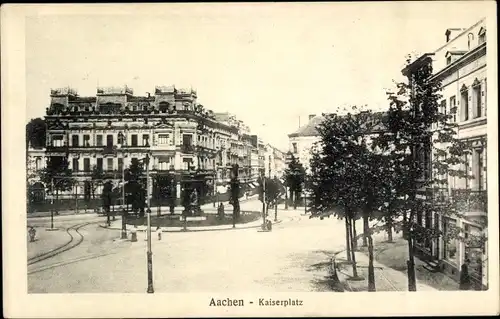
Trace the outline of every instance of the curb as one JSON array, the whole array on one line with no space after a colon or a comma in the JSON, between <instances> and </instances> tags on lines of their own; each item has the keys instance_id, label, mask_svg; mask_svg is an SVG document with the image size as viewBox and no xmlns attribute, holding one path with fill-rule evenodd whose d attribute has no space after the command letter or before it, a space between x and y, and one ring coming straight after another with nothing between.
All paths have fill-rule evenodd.
<instances>
[{"instance_id":1,"label":"curb","mask_svg":"<svg viewBox=\"0 0 500 319\"><path fill-rule=\"evenodd\" d=\"M206 227L206 226L190 228L189 227L185 230L181 227L177 230L163 228L161 233L174 233L191 232L222 231L226 231L235 229L237 230L246 229L259 228L261 227L260 220L258 225L247 225L256 222L251 222L244 224L238 224L244 226L238 227L233 228L231 224L224 228L203 228L201 227ZM99 225L100 228L111 230L116 230L121 231L121 228L114 227L110 228L103 225ZM278 220L277 222L273 222L273 225L280 224L283 220ZM146 232L146 229L142 230L137 229L137 232ZM131 230L127 229L127 233ZM202 228L201 230L195 228ZM127 226L131 226L128 223Z\"/></svg>"}]
</instances>

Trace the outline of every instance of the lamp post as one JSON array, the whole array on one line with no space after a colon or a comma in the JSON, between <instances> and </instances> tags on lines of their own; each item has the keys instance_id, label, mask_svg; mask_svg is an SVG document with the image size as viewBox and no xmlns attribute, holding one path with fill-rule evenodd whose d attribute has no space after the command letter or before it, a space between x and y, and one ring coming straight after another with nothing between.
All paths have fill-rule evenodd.
<instances>
[{"instance_id":1,"label":"lamp post","mask_svg":"<svg viewBox=\"0 0 500 319\"><path fill-rule=\"evenodd\" d=\"M122 208L122 222L121 239L127 239L126 226L126 218L125 197L125 169L124 156L122 156ZM119 131L118 137L123 141L123 133ZM122 144L118 142L117 146L118 150L122 148Z\"/></svg>"},{"instance_id":2,"label":"lamp post","mask_svg":"<svg viewBox=\"0 0 500 319\"><path fill-rule=\"evenodd\" d=\"M266 188L265 173L263 173L262 176L262 193L263 211L263 229L266 229Z\"/></svg>"},{"instance_id":3,"label":"lamp post","mask_svg":"<svg viewBox=\"0 0 500 319\"><path fill-rule=\"evenodd\" d=\"M146 185L147 197L146 201L147 205L147 258L148 280L148 284L147 293L154 293L153 281L152 260L151 236L151 214L150 203L149 180L149 154L146 154L145 162L146 166Z\"/></svg>"}]
</instances>

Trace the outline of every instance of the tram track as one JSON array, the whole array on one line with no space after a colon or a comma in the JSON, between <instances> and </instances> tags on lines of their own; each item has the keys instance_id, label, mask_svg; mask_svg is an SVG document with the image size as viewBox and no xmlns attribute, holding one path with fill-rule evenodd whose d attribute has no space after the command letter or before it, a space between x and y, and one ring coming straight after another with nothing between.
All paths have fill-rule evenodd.
<instances>
[{"instance_id":1,"label":"tram track","mask_svg":"<svg viewBox=\"0 0 500 319\"><path fill-rule=\"evenodd\" d=\"M84 239L84 235L83 235L78 231L82 228L89 225L99 223L99 221L94 222L88 222L76 224L66 228L66 233L71 237L67 242L60 246L47 252L42 253L34 256L28 259L28 266L33 265L46 260L52 258L72 249L77 247L82 243Z\"/></svg>"}]
</instances>

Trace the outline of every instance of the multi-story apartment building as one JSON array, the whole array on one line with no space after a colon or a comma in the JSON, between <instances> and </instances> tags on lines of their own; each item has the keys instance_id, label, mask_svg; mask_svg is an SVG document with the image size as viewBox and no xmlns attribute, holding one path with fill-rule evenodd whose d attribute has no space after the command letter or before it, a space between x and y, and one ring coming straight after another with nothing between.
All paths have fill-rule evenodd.
<instances>
[{"instance_id":1,"label":"multi-story apartment building","mask_svg":"<svg viewBox=\"0 0 500 319\"><path fill-rule=\"evenodd\" d=\"M279 150L271 145L270 144L266 144L265 162L264 167L265 165L265 175L268 177L273 178L275 177L280 179L283 175L285 168L285 157L284 153Z\"/></svg>"},{"instance_id":2,"label":"multi-story apartment building","mask_svg":"<svg viewBox=\"0 0 500 319\"><path fill-rule=\"evenodd\" d=\"M289 153L295 157L304 167L308 172L310 167L311 151L315 143L321 139L317 130L317 126L324 120L323 116L309 115L309 120L307 124L301 127L296 131L288 135L289 137Z\"/></svg>"},{"instance_id":3,"label":"multi-story apartment building","mask_svg":"<svg viewBox=\"0 0 500 319\"><path fill-rule=\"evenodd\" d=\"M59 198L77 197L86 198L91 194L98 195L102 192L102 185L91 191L92 173L95 167L102 170L106 179L111 179L116 186L121 181L124 166L128 168L133 158L142 159L149 155L150 159L149 166L151 181L150 191L154 194L162 179L155 179L156 176L168 175L175 178L175 190L173 195L179 200L186 190L196 188L201 196L213 194L216 189L224 189L230 178L229 169L235 164L239 164L239 178L242 183L251 185L252 181L256 181L259 173L264 166L262 152L263 142L259 143L256 135L250 135L248 126L228 113L220 113L216 114L197 103L197 94L195 90L186 90L178 89L173 86L157 86L154 95L135 96L131 88L125 87L98 88L96 96L82 97L72 88L55 89L51 91L51 102L46 111L45 121L47 126L46 148L40 149L28 148L28 170L29 176L36 176L36 171L45 167L48 161L55 162L67 160L76 181L74 189L59 194ZM36 182L39 189L48 189L51 185L44 185L32 178L27 183L32 186Z\"/></svg>"},{"instance_id":4,"label":"multi-story apartment building","mask_svg":"<svg viewBox=\"0 0 500 319\"><path fill-rule=\"evenodd\" d=\"M52 161L59 161L66 157L77 181L72 193L85 194L89 191L90 175L94 166L100 168L112 179L120 180L123 166L128 167L133 158L142 159L148 154L150 158L149 167L152 177L165 174L176 175L176 195L179 199L185 189L196 188L201 196L212 193L214 182L221 181L228 175L231 141L238 132L238 128L216 121L213 113L197 103L197 95L195 90L179 90L172 86L168 87L160 86L155 88L155 95L135 96L130 88L98 88L96 96L90 97L79 97L75 90L69 88L52 90L51 95L51 102L45 117L47 127L46 158ZM151 187L161 186L150 183Z\"/></svg>"},{"instance_id":5,"label":"multi-story apartment building","mask_svg":"<svg viewBox=\"0 0 500 319\"><path fill-rule=\"evenodd\" d=\"M483 19L468 28L446 30L446 43L433 52L422 55L403 71L411 77L411 70L420 63L431 63L433 68L433 79L440 81L442 86L441 112L451 113L453 109L457 110L451 119L458 124L457 133L459 139L470 142L471 151L464 159L465 164L460 168L470 176L463 178L447 176L447 184L440 194L457 202L462 216L441 216L440 214L428 212L419 223L429 228L439 228L445 235L436 240L423 242L419 248L420 253L437 261L443 269L458 280L462 264L467 264L471 275L478 287L487 287L487 245L482 245L468 239L487 234L487 171L486 157L487 139L487 94L486 35L485 20ZM449 240L443 238L454 228L461 229L462 240L457 239ZM430 164L435 154L429 153Z\"/></svg>"}]
</instances>

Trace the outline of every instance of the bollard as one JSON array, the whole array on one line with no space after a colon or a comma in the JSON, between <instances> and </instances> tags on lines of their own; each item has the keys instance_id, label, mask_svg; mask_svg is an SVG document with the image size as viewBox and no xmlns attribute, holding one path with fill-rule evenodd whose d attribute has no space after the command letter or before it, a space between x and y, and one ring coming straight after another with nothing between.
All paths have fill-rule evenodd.
<instances>
[{"instance_id":1,"label":"bollard","mask_svg":"<svg viewBox=\"0 0 500 319\"><path fill-rule=\"evenodd\" d=\"M29 230L29 232L30 242L34 242L35 241L36 233L36 229L35 231L34 227L31 227Z\"/></svg>"},{"instance_id":2,"label":"bollard","mask_svg":"<svg viewBox=\"0 0 500 319\"><path fill-rule=\"evenodd\" d=\"M133 242L137 242L137 228L135 227L134 226L131 230L131 241Z\"/></svg>"}]
</instances>

